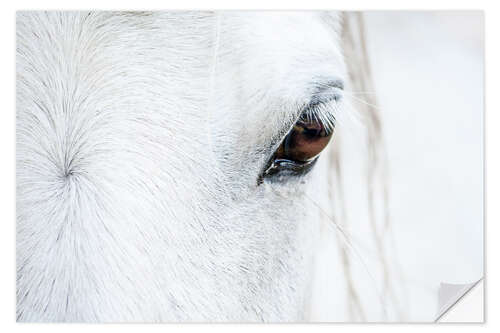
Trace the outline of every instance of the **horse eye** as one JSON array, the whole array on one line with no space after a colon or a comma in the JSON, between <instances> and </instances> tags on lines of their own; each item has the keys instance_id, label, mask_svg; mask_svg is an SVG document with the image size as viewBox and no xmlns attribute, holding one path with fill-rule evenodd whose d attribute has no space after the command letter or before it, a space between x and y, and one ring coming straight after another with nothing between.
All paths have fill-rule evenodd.
<instances>
[{"instance_id":1,"label":"horse eye","mask_svg":"<svg viewBox=\"0 0 500 333\"><path fill-rule=\"evenodd\" d=\"M316 161L318 156L327 145L332 137L332 131L328 130L318 119L308 119L302 116L294 125L290 132L286 136L268 163L265 170L260 178L258 183L262 183L264 178L271 178L287 176L298 176L307 173L312 167Z\"/></svg>"}]
</instances>

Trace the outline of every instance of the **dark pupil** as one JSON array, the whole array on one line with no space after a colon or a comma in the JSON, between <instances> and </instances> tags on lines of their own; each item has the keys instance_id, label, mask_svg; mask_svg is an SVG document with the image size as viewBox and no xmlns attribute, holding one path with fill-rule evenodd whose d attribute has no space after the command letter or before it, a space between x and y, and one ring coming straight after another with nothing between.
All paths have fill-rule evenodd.
<instances>
[{"instance_id":1,"label":"dark pupil","mask_svg":"<svg viewBox=\"0 0 500 333\"><path fill-rule=\"evenodd\" d=\"M312 121L308 122L300 120L294 126L290 133L286 137L276 153L275 159L284 159L299 162L307 162L319 154L327 145L331 137L331 133L327 133L325 129L321 123Z\"/></svg>"}]
</instances>

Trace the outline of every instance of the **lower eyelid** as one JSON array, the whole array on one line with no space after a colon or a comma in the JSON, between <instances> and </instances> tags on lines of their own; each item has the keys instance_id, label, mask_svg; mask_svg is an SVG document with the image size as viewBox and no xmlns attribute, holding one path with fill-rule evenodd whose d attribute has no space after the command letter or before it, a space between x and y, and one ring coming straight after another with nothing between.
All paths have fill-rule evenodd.
<instances>
[{"instance_id":1,"label":"lower eyelid","mask_svg":"<svg viewBox=\"0 0 500 333\"><path fill-rule=\"evenodd\" d=\"M276 160L270 164L262 175L260 175L257 181L257 185L263 184L264 178L268 181L273 182L291 177L292 176L304 176L313 168L318 158L317 156L309 161L303 163L299 163L292 161L288 160ZM279 161L279 165L280 166L276 165L276 161Z\"/></svg>"}]
</instances>

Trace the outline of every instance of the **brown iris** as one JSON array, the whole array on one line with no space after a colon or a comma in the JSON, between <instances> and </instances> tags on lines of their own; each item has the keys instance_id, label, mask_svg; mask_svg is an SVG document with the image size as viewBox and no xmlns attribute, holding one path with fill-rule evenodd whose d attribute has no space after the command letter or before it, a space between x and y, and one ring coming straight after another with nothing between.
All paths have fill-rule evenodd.
<instances>
[{"instance_id":1,"label":"brown iris","mask_svg":"<svg viewBox=\"0 0 500 333\"><path fill-rule=\"evenodd\" d=\"M295 124L291 130L286 136L268 163L264 172L257 183L262 183L263 178L271 178L271 176L285 175L300 175L304 174L310 170L314 164L316 158L327 145L331 138L333 132L327 130L322 123L316 120L307 120L302 117Z\"/></svg>"},{"instance_id":2,"label":"brown iris","mask_svg":"<svg viewBox=\"0 0 500 333\"><path fill-rule=\"evenodd\" d=\"M327 145L331 137L331 133L328 133L322 124L318 122L307 122L299 120L284 140L276 152L275 159L284 159L299 162L306 162L317 156Z\"/></svg>"}]
</instances>

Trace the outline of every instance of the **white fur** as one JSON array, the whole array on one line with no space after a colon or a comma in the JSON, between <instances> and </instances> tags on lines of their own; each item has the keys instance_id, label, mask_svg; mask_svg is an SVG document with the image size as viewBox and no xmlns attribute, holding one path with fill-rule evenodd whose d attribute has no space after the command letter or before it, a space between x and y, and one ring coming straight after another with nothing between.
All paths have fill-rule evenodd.
<instances>
[{"instance_id":1,"label":"white fur","mask_svg":"<svg viewBox=\"0 0 500 333\"><path fill-rule=\"evenodd\" d=\"M314 195L315 201L327 196L324 183L325 168L319 168L300 181L257 186L257 177L272 149L266 145L277 137L279 129L296 117L316 85L328 80L346 78L339 43L339 19L337 14L257 12L170 12L146 13L20 12L17 19L17 313L20 321L291 321L307 319L314 247L320 231L320 214L307 198Z\"/></svg>"}]
</instances>

